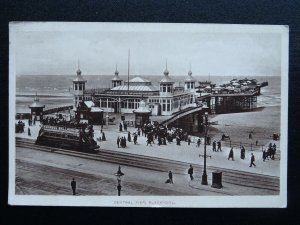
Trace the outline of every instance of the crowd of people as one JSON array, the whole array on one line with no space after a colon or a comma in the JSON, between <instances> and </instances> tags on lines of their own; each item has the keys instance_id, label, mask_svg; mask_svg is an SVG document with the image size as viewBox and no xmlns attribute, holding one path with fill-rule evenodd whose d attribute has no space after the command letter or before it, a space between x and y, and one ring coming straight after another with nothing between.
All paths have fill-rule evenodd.
<instances>
[{"instance_id":1,"label":"crowd of people","mask_svg":"<svg viewBox=\"0 0 300 225\"><path fill-rule=\"evenodd\" d=\"M15 124L15 132L18 133L23 133L24 131L25 123L20 120L19 120L17 124Z\"/></svg>"},{"instance_id":2,"label":"crowd of people","mask_svg":"<svg viewBox=\"0 0 300 225\"><path fill-rule=\"evenodd\" d=\"M269 160L269 158L273 160L275 160L276 148L276 144L269 143L269 145L267 149L268 150L263 150L263 161L267 160L265 159Z\"/></svg>"}]
</instances>

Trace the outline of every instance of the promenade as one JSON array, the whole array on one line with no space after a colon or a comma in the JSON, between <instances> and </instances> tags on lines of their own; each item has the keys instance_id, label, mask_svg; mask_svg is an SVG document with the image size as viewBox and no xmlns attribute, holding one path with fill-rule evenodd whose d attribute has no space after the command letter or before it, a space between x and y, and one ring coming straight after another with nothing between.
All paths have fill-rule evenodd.
<instances>
[{"instance_id":1,"label":"promenade","mask_svg":"<svg viewBox=\"0 0 300 225\"><path fill-rule=\"evenodd\" d=\"M146 137L142 136L138 136L137 144L133 144L133 137L131 138L132 142L127 142L126 148L118 148L117 143L117 137L124 137L127 139L128 135L128 131L132 134L138 130L133 127L128 127L127 132L125 131L119 132L119 128L120 118L116 116L115 125L103 125L103 132L105 133L106 141L97 141L101 151L103 149L121 152L155 157L185 162L195 165L203 165L203 158L198 155L204 155L204 146L202 143L199 148L195 145L196 137L191 138L192 142L189 146L187 142L182 141L180 146L176 145L176 142L167 143L167 145L162 145L158 146L157 140L154 140L155 144L146 146ZM234 152L234 161L228 159L227 160L230 148L227 143L222 142L222 152L213 152L211 144L207 146L207 153L210 157L207 160L207 166L230 169L260 174L275 176L280 176L280 161L278 158L274 160L266 160L265 163L262 159L262 152L260 147L255 146L251 149L246 147L246 154L244 160L240 159L240 148L236 146L233 148ZM24 120L25 124L25 133L16 133L16 137L19 137L32 139L36 140L40 127L39 121L34 126L30 126L31 136L28 136L27 130L28 128L28 121ZM94 126L95 140L102 136L100 126ZM256 167L249 167L251 152L255 155L256 162ZM221 134L216 132L213 128L210 128L214 130L211 135L211 139L220 140ZM276 146L280 146L280 141L275 141L271 140L264 140L266 145L270 142L276 144ZM127 116L125 120L131 120ZM231 137L233 141L235 137ZM211 174L208 174L210 179Z\"/></svg>"}]
</instances>

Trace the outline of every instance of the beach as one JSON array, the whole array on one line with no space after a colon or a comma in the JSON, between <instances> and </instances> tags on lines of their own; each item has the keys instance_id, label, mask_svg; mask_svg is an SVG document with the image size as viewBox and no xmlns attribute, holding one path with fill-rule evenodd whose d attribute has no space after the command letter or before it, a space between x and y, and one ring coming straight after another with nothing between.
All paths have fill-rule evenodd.
<instances>
[{"instance_id":1,"label":"beach","mask_svg":"<svg viewBox=\"0 0 300 225\"><path fill-rule=\"evenodd\" d=\"M229 135L231 141L235 143L244 143L256 145L256 139L259 146L263 145L267 145L271 141L272 143L272 137L273 133L280 133L280 106L270 106L268 107L262 107L258 108L251 112L235 113L225 114L213 115L209 117L210 122L216 122L218 125L210 125L209 132L209 136L216 140L220 140L223 133ZM251 131L252 139L248 138Z\"/></svg>"}]
</instances>

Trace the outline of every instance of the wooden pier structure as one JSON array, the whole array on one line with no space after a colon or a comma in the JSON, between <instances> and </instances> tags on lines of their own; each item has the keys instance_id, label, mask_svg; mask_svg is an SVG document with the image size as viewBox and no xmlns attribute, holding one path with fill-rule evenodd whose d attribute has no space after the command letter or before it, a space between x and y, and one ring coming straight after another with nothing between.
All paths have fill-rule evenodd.
<instances>
[{"instance_id":1,"label":"wooden pier structure","mask_svg":"<svg viewBox=\"0 0 300 225\"><path fill-rule=\"evenodd\" d=\"M241 112L250 111L256 108L257 106L257 92L252 92L254 93L248 93L226 94L210 94L196 98L199 101L205 102L209 109L211 114L221 114L230 113Z\"/></svg>"}]
</instances>

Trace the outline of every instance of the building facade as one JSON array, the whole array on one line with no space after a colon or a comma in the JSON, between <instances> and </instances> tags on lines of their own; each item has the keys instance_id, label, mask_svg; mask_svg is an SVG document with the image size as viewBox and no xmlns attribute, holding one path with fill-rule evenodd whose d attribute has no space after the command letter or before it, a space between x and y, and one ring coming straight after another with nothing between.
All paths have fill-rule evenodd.
<instances>
[{"instance_id":1,"label":"building facade","mask_svg":"<svg viewBox=\"0 0 300 225\"><path fill-rule=\"evenodd\" d=\"M134 110L138 109L142 99L146 102L146 106L151 110L152 115L172 115L172 114L188 107L196 107L195 99L196 91L195 84L196 80L192 76L192 72L189 70L184 87L174 87L175 82L169 77L169 72L167 66L158 87L153 85L152 82L139 76L124 82L119 76L117 67L114 76L111 81L112 85L112 89L100 89L86 90L85 85L87 81L83 78L79 69L77 72L77 78L73 80L74 102L74 108L76 108L81 101L93 101L95 107L101 108L104 112L119 113L134 113Z\"/></svg>"}]
</instances>

